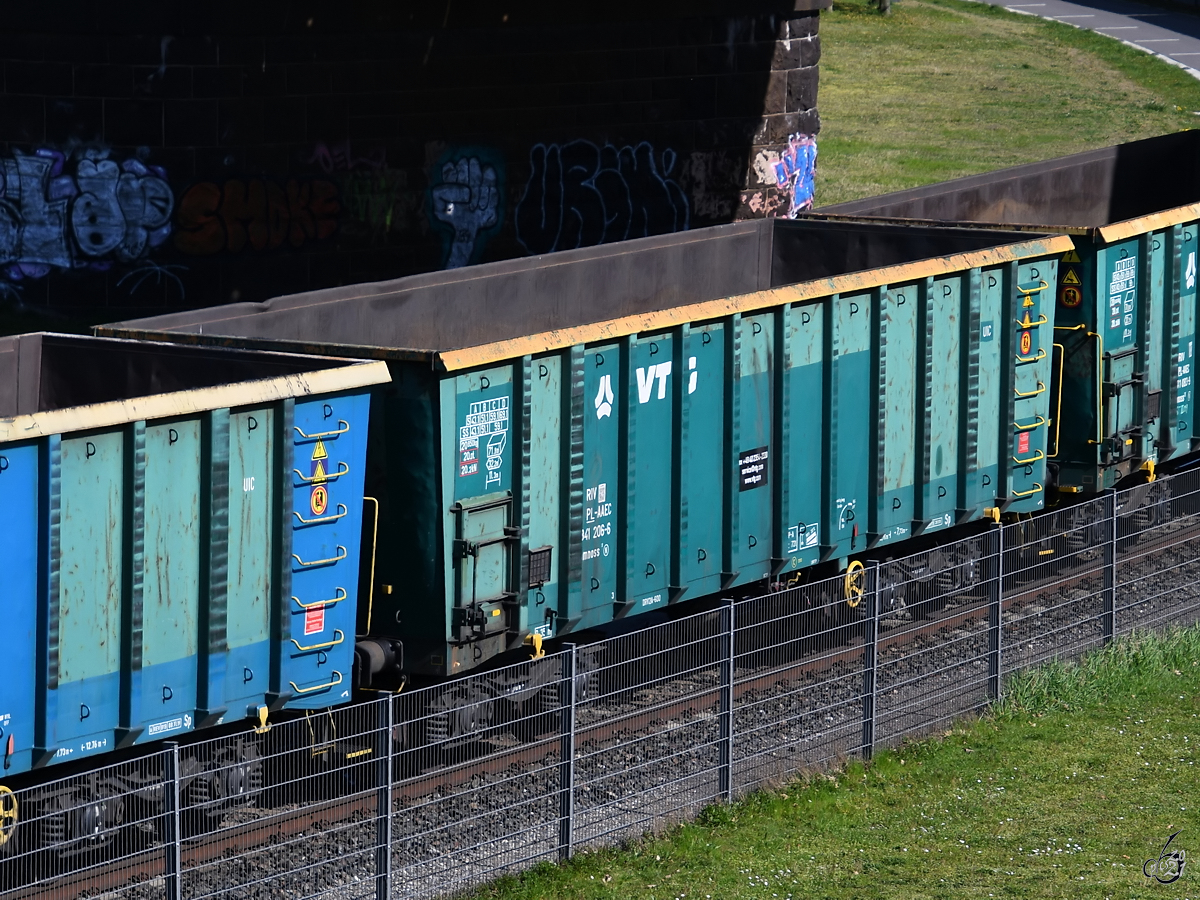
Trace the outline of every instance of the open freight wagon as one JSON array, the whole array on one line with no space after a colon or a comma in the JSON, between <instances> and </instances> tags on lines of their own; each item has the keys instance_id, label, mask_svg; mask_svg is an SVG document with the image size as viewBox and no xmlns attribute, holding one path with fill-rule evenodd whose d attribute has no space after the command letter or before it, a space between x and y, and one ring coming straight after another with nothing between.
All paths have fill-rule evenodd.
<instances>
[{"instance_id":1,"label":"open freight wagon","mask_svg":"<svg viewBox=\"0 0 1200 900\"><path fill-rule=\"evenodd\" d=\"M49 334L0 338L0 507L4 512L0 559L4 574L5 671L0 683L0 745L6 774L91 756L283 708L328 707L350 697L370 386L389 379L383 363Z\"/></svg>"},{"instance_id":2,"label":"open freight wagon","mask_svg":"<svg viewBox=\"0 0 1200 900\"><path fill-rule=\"evenodd\" d=\"M1194 378L1197 311L1197 235L1200 218L1200 131L1187 131L824 208L816 212L820 218L980 224L988 228L1018 226L1040 233L1056 232L1072 236L1076 248L1062 256L1054 288L1054 435L1049 452L1051 487L1066 493L1089 493L1109 488L1129 477L1154 477L1155 466L1179 459L1200 446L1200 422L1195 415Z\"/></svg>"},{"instance_id":3,"label":"open freight wagon","mask_svg":"<svg viewBox=\"0 0 1200 900\"><path fill-rule=\"evenodd\" d=\"M387 684L397 671L440 676L458 674L521 645L766 579L793 577L798 570L960 523L1043 507L1053 307L1049 294L1070 239L981 231L763 220L385 282L162 316L101 328L103 333L250 347L273 347L386 359L393 378L373 402L368 490L380 497L379 590L359 627L373 636L360 644L360 683Z\"/></svg>"}]
</instances>

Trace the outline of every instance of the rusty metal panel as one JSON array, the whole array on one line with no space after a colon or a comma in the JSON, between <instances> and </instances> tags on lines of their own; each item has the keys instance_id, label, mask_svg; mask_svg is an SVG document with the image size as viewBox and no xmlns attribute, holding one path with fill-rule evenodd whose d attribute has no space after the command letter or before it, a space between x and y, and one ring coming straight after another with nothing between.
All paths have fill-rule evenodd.
<instances>
[{"instance_id":1,"label":"rusty metal panel","mask_svg":"<svg viewBox=\"0 0 1200 900\"><path fill-rule=\"evenodd\" d=\"M805 283L937 258L934 269L965 268L939 259L1008 245L1028 237L998 230L917 228L770 219L715 227L527 259L491 263L457 270L276 298L262 303L236 304L106 325L102 332L149 336L150 332L203 335L216 344L224 337L239 338L231 343L247 346L266 340L283 342L299 350L361 355L366 347L432 353L520 340L632 317L660 314L709 301L752 294L785 284ZM678 321L628 326L625 334L723 315L717 310L710 315L688 314ZM490 354L494 362L539 351L515 346ZM617 333L602 334L592 330L555 346L621 336ZM475 359L449 367L468 368L490 361ZM822 284L821 293L846 289ZM759 262L769 252L770 266ZM778 305L765 297L764 306Z\"/></svg>"}]
</instances>

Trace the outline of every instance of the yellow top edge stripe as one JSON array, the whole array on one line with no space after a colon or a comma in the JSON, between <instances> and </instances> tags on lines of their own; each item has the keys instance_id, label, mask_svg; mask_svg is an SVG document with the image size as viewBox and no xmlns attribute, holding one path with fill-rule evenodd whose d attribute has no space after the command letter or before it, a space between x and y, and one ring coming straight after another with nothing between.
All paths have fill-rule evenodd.
<instances>
[{"instance_id":1,"label":"yellow top edge stripe","mask_svg":"<svg viewBox=\"0 0 1200 900\"><path fill-rule=\"evenodd\" d=\"M291 398L299 398L380 384L391 380L386 362L377 361L352 364L323 370L199 389L174 392L16 416L0 419L0 443L44 437L49 435L114 426L136 421L191 414L229 407L236 407Z\"/></svg>"},{"instance_id":2,"label":"yellow top edge stripe","mask_svg":"<svg viewBox=\"0 0 1200 900\"><path fill-rule=\"evenodd\" d=\"M1200 219L1200 203L1195 203L1104 226L1098 229L1099 236L1106 243L1111 243L1171 226Z\"/></svg>"},{"instance_id":3,"label":"yellow top edge stripe","mask_svg":"<svg viewBox=\"0 0 1200 900\"><path fill-rule=\"evenodd\" d=\"M447 372L459 371L517 357L654 330L795 303L835 294L862 290L1015 261L1025 258L1055 255L1075 248L1069 236L1054 235L1016 244L890 266L782 287L526 336L495 343L439 352L438 358Z\"/></svg>"}]
</instances>

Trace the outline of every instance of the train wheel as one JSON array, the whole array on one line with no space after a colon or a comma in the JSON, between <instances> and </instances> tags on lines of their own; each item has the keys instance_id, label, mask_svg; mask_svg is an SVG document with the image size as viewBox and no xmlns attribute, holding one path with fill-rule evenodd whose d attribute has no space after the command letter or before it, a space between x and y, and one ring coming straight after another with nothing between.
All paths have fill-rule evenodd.
<instances>
[{"instance_id":1,"label":"train wheel","mask_svg":"<svg viewBox=\"0 0 1200 900\"><path fill-rule=\"evenodd\" d=\"M493 713L492 705L485 693L474 684L452 686L442 691L430 706L430 713L426 725L427 741L432 744L450 744L468 739L491 725Z\"/></svg>"},{"instance_id":2,"label":"train wheel","mask_svg":"<svg viewBox=\"0 0 1200 900\"><path fill-rule=\"evenodd\" d=\"M19 823L19 806L16 796L10 788L0 785L0 854L11 853L14 845Z\"/></svg>"}]
</instances>

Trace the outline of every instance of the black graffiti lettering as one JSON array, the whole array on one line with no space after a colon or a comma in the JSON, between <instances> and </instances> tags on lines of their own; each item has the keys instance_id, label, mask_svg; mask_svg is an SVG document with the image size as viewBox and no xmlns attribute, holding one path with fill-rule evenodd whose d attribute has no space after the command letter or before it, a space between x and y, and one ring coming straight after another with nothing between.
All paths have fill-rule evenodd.
<instances>
[{"instance_id":1,"label":"black graffiti lettering","mask_svg":"<svg viewBox=\"0 0 1200 900\"><path fill-rule=\"evenodd\" d=\"M677 158L671 149L659 153L646 141L633 147L597 146L588 141L578 140L562 145L536 145L530 152L531 175L515 214L517 238L529 252L537 254L684 230L689 226L689 202L672 176Z\"/></svg>"}]
</instances>

